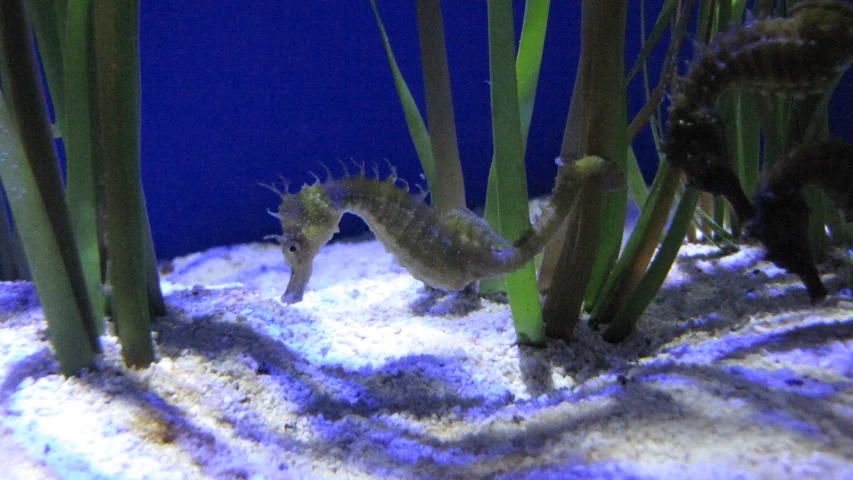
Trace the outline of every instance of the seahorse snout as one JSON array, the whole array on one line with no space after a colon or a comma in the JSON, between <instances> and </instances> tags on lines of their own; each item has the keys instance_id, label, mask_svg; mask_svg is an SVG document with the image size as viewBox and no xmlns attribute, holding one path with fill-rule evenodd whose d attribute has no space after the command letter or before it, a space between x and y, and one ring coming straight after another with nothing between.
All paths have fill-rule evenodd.
<instances>
[{"instance_id":1,"label":"seahorse snout","mask_svg":"<svg viewBox=\"0 0 853 480\"><path fill-rule=\"evenodd\" d=\"M312 262L298 263L291 264L291 276L285 292L281 297L282 304L294 304L302 301L306 289L312 273Z\"/></svg>"}]
</instances>

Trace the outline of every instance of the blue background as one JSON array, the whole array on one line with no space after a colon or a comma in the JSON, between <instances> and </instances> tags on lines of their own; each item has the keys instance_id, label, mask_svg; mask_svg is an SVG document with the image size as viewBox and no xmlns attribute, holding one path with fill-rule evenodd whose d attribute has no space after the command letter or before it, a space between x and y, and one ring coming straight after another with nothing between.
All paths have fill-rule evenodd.
<instances>
[{"instance_id":1,"label":"blue background","mask_svg":"<svg viewBox=\"0 0 853 480\"><path fill-rule=\"evenodd\" d=\"M141 2L140 41L142 72L142 170L154 240L159 258L168 258L220 245L257 241L280 230L278 223L264 211L277 209L277 197L257 184L275 182L280 174L291 180L293 189L312 179L309 171L321 171L320 162L335 166L338 158L373 161L391 160L405 180L418 181L422 172L408 133L374 17L368 0L261 1L221 0L200 4L196 2ZM483 205L492 144L489 105L486 2L457 0L442 2L459 142L469 208ZM580 1L553 1L537 100L526 154L530 194L535 195L550 191L556 169L552 160L558 155L575 76L580 40ZM396 58L416 100L424 105L414 1L379 1L379 6ZM833 106L834 134L853 142L850 74ZM656 160L647 128L635 144L643 170L650 179ZM643 103L641 84L633 82L629 110L634 113ZM358 219L348 218L341 225L344 235L365 230ZM638 21L629 20L628 45L640 46ZM516 2L517 30L519 34L524 2ZM628 50L626 60L629 69L640 49ZM658 2L648 2L651 26ZM640 18L634 4L628 18Z\"/></svg>"}]
</instances>

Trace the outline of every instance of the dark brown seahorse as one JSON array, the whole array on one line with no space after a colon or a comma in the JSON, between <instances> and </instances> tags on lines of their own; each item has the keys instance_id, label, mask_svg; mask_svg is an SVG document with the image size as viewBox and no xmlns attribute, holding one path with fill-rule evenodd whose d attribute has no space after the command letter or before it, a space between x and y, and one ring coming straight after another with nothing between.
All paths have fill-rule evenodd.
<instances>
[{"instance_id":1,"label":"dark brown seahorse","mask_svg":"<svg viewBox=\"0 0 853 480\"><path fill-rule=\"evenodd\" d=\"M416 278L432 286L449 291L460 290L473 281L502 275L523 267L542 249L559 227L584 181L599 176L616 186L621 181L621 174L614 163L598 157L590 156L559 167L551 204L524 235L513 244L491 230L485 222L467 209L457 209L443 215L424 202L426 194L411 195L406 184L401 188L394 167L387 179L366 176L362 164L359 174L336 179L330 174L326 180L303 186L298 193L277 192L281 195L281 204L275 216L281 221L283 233L272 237L280 242L286 262L293 272L281 301L287 304L301 302L311 275L314 257L338 230L338 223L344 213L354 213L364 220L388 252Z\"/></svg>"},{"instance_id":2,"label":"dark brown seahorse","mask_svg":"<svg viewBox=\"0 0 853 480\"><path fill-rule=\"evenodd\" d=\"M667 157L671 164L685 171L690 183L700 189L724 196L731 204L741 219L751 218L751 207L741 188L733 171L724 126L717 111L716 102L724 91L733 88L770 93L801 95L823 91L853 55L853 6L833 1L804 2L794 9L791 17L753 20L716 37L696 60L683 78L673 99L668 124L669 136L666 146Z\"/></svg>"},{"instance_id":3,"label":"dark brown seahorse","mask_svg":"<svg viewBox=\"0 0 853 480\"><path fill-rule=\"evenodd\" d=\"M809 211L802 189L808 185L815 185L824 190L833 202L843 210L848 221L853 220L853 146L837 141L829 140L805 145L794 150L789 156L773 165L766 174L761 186L755 196L755 215L749 223L750 235L760 240L767 249L767 259L796 274L802 279L812 300L817 301L824 298L827 292L821 281L813 258L809 235Z\"/></svg>"},{"instance_id":4,"label":"dark brown seahorse","mask_svg":"<svg viewBox=\"0 0 853 480\"><path fill-rule=\"evenodd\" d=\"M791 9L791 17L752 20L716 37L696 60L681 81L672 103L668 124L669 136L665 148L669 162L684 171L690 185L728 199L738 217L767 248L767 258L801 277L813 302L822 299L826 291L818 276L812 257L807 227L808 211L801 190L806 184L815 184L826 190L850 214L849 191L852 182L850 146L830 141L803 146L766 173L764 182L754 198L755 205L746 197L733 170L725 129L715 103L724 91L733 88L776 94L803 95L823 92L853 58L853 5L836 1L820 0L801 3Z\"/></svg>"}]
</instances>

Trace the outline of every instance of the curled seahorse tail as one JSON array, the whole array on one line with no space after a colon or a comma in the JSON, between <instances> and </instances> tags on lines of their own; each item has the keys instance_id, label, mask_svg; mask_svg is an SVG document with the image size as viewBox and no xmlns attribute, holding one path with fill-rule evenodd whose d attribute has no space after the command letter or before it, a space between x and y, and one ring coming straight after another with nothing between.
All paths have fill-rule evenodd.
<instances>
[{"instance_id":1,"label":"curled seahorse tail","mask_svg":"<svg viewBox=\"0 0 853 480\"><path fill-rule=\"evenodd\" d=\"M813 257L809 236L808 207L800 189L783 192L775 192L762 188L755 193L755 215L748 225L749 235L759 240L766 248L766 259L800 277L805 285L812 302L818 302L826 296L827 292L820 279Z\"/></svg>"},{"instance_id":2,"label":"curled seahorse tail","mask_svg":"<svg viewBox=\"0 0 853 480\"><path fill-rule=\"evenodd\" d=\"M755 216L746 227L750 235L760 240L767 250L767 259L799 276L805 285L812 301L817 302L824 298L827 292L821 281L813 258L809 232L809 211L802 190L808 185L815 185L824 190L837 206L844 210L848 220L853 219L853 146L833 139L800 146L789 155L775 163L767 172L761 186L754 197Z\"/></svg>"},{"instance_id":3,"label":"curled seahorse tail","mask_svg":"<svg viewBox=\"0 0 853 480\"><path fill-rule=\"evenodd\" d=\"M581 159L576 160L560 166L557 176L551 202L543 213L529 229L514 244L515 249L508 263L524 265L543 249L556 233L567 216L585 182L595 179L605 182L608 189L617 188L624 185L624 177L619 167L615 163L596 156L587 156Z\"/></svg>"}]
</instances>

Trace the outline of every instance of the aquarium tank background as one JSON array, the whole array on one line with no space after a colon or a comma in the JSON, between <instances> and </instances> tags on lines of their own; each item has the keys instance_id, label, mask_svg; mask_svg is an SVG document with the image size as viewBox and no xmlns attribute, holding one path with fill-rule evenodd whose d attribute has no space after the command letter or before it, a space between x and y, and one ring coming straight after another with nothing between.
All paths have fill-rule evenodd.
<instances>
[{"instance_id":1,"label":"aquarium tank background","mask_svg":"<svg viewBox=\"0 0 853 480\"><path fill-rule=\"evenodd\" d=\"M140 22L143 101L143 174L159 258L167 258L219 245L256 241L280 228L262 212L275 206L278 198L258 186L284 175L295 185L313 181L309 171L322 172L321 162L337 168L337 159L395 164L402 179L423 183L422 172L406 126L372 10L368 2L259 2L182 3L177 5L143 2ZM489 101L486 5L475 2L445 2L443 6L460 151L469 207L484 204L488 166L492 156ZM579 47L577 5L556 3L550 8L552 16L527 157L531 194L545 194L553 187L554 165L569 103ZM380 2L381 13L401 69L416 99L422 106L423 92L414 2ZM343 236L366 231L359 220L348 216L341 227ZM524 2L515 2L517 22L521 21Z\"/></svg>"},{"instance_id":2,"label":"aquarium tank background","mask_svg":"<svg viewBox=\"0 0 853 480\"><path fill-rule=\"evenodd\" d=\"M262 212L275 207L278 199L259 185L286 176L294 188L313 179L308 171L322 172L321 162L337 169L337 159L395 164L401 179L422 183L422 171L410 139L373 14L368 2L262 2L170 3L142 2L140 16L142 79L142 168L158 258L168 258L219 245L258 241L280 227ZM489 162L492 157L486 7L482 2L442 2L460 152L469 209L484 205ZM530 195L542 195L551 191L580 48L579 2L552 2L539 87L526 155ZM379 2L381 14L400 67L416 100L423 106L423 90L414 2ZM650 180L657 162L651 137L645 134L637 141L645 147L643 169ZM639 53L639 28L636 21L628 21L628 61ZM341 226L342 237L367 230L357 218L346 216ZM644 103L642 85L638 83L629 109L636 110ZM518 35L524 2L514 2ZM853 136L853 127L835 122L848 136ZM639 14L637 2L632 2L629 19ZM851 108L839 99L835 108ZM648 12L660 8L650 1Z\"/></svg>"},{"instance_id":3,"label":"aquarium tank background","mask_svg":"<svg viewBox=\"0 0 853 480\"><path fill-rule=\"evenodd\" d=\"M402 178L419 182L422 173L406 127L372 11L367 2L328 1L308 2L142 2L140 16L142 91L142 133L143 175L158 258L168 258L219 245L256 241L278 229L276 222L257 213L275 206L277 199L256 183L275 181L280 173L297 185L313 180L308 171L322 172L321 162L335 166L337 160L392 161ZM491 154L486 7L482 2L452 2L442 2L461 158L469 207L483 206ZM575 73L580 45L580 2L552 2L539 86L526 156L530 194L539 196L551 190ZM423 102L415 2L380 2L381 12L401 70L418 102ZM831 107L833 136L853 141L853 86L848 73ZM639 2L629 2L626 62L630 64L640 51ZM657 162L651 137L645 131L635 143L638 159L649 181ZM348 215L341 227L343 236L365 231L360 221ZM634 113L644 102L642 82L636 81L628 112ZM517 24L522 20L523 2L514 2ZM657 12L663 1L648 1L647 12Z\"/></svg>"},{"instance_id":4,"label":"aquarium tank background","mask_svg":"<svg viewBox=\"0 0 853 480\"><path fill-rule=\"evenodd\" d=\"M458 1L198 2L171 4L133 0L1 0L0 5L0 172L6 204L0 205L0 452L13 460L6 476L39 466L91 477L172 475L184 478L288 478L306 471L411 478L586 476L666 476L737 476L850 471L851 307L853 228L853 76L853 2L837 0L708 0ZM364 240L367 224L378 240L325 246L347 210L338 239Z\"/></svg>"},{"instance_id":5,"label":"aquarium tank background","mask_svg":"<svg viewBox=\"0 0 853 480\"><path fill-rule=\"evenodd\" d=\"M92 26L85 23L89 2L73 2L51 11L49 1L28 4L44 72L40 76L27 40L31 35L22 0L3 5L4 90L13 122L19 122L21 145L30 160L48 158L50 133L61 138L68 156L69 206L76 208L82 188L70 179L79 174L71 157L82 150L73 115L91 107L93 150L103 171L105 245L112 249L109 265L86 260L98 247L93 241L95 211L65 218L48 204L57 233L72 228L80 243L83 270L96 318L108 308L96 291L97 268L110 277L108 293L119 333L150 344L147 316L164 310L152 262L219 245L261 240L276 228L262 213L273 201L261 185L282 175L298 186L337 159L372 164L387 160L402 180L424 181L407 133L391 79L385 40L396 50L396 65L422 111L420 73L416 33L434 35L435 29L413 26L415 9L398 4L381 7L384 24L378 30L379 11L341 12L332 3L303 6L222 4L201 9L92 2ZM729 5L702 2L693 21L694 2L665 2L655 5L612 2L601 8L554 6L547 17L549 27L529 137L522 133L530 195L549 192L557 165L599 155L623 168L628 185L597 170L578 174L578 212L567 228L579 245L565 261L546 251L544 266L577 276L576 282L560 272L539 283L539 290L551 292L543 307L548 327L575 316L548 336L568 339L583 307L597 322L623 326L604 336L615 341L625 337L659 286L699 203L706 238L726 238L725 228L743 228L721 202L688 187L654 263L648 263L684 170L690 185L727 197L742 221L752 216L703 173L673 154L673 172L656 173L666 193L640 218L641 232L617 265L616 217L624 215L627 186L635 198L653 174L661 150L701 155L702 135L693 130L669 143L661 138L698 112L699 122L726 123L743 135L742 120L757 133L758 107L744 108L751 118L739 118L738 96L717 107L720 92L741 87L804 96L830 89L834 75L850 57L846 44L836 52L831 35L820 37L822 25L849 23L850 6L819 1L804 9L801 33L796 19L768 23L767 38L755 24L710 49L711 55L757 51L723 81L701 69L672 102L677 122L663 130L659 111L656 135L639 134L650 110L642 111L649 93L647 70L658 72L661 88L680 75L692 52L679 48L684 40L698 42L691 55L699 59L704 44L743 18L744 1ZM496 91L514 95L514 44L531 4L494 3L487 6L445 6L444 25L465 194L464 203L452 198L454 206L483 205L491 155L498 166L507 159L506 120L519 118ZM810 78L783 62L807 58L785 36L818 36L817 76ZM755 218L777 221L757 234L780 262L788 247L780 233L792 228L765 207ZM528 319L540 325L534 335L520 327L513 275L506 281L520 343L543 345L542 317ZM32 102L40 78L52 92L53 133L36 113L47 108ZM517 240L525 229L510 215L491 218L487 205L486 218L500 235ZM813 302L824 295L810 258L795 272L804 279ZM782 123L813 118L807 108L822 109L814 96L802 110L771 112ZM675 34L669 52L641 44L651 29L656 44L670 21ZM77 306L87 311L73 259L63 252ZM96 353L100 322L83 318L84 331ZM790 135L814 141L820 122L806 122ZM137 355L127 348L128 364L145 364L151 356L149 345ZM631 68L624 107L609 92L624 89L623 69ZM849 126L842 120L827 133L843 141L850 137ZM365 230L359 222L349 218L342 226L343 237ZM494 208L522 211L512 203L502 191ZM442 183L431 181L434 202L443 209ZM829 118L845 117L844 101L834 101ZM770 67L767 84L747 71ZM528 302L539 310L537 289L526 287ZM689 110L704 95L710 114ZM41 193L61 190L37 175ZM608 18L629 28L605 33ZM79 91L95 92L90 105L80 101ZM497 174L500 189L519 183ZM757 178L758 164L754 161L743 176ZM509 52L497 70L494 52ZM141 165L144 196L133 171ZM843 100L849 78L837 78ZM787 139L787 134L772 133L766 143ZM757 46L740 45L759 32ZM757 1L755 9L785 8ZM734 131L711 128L711 135L729 135ZM733 173L726 188L741 189ZM847 186L832 185L838 196L845 196ZM758 143L738 143L738 148L758 149ZM568 303L559 300L559 292L572 292ZM639 119L626 136L623 124ZM625 139L634 148L625 162ZM829 149L797 154L823 156ZM791 144L770 145L787 153ZM816 180L832 184L832 173ZM801 229L799 247L808 242ZM596 248L599 229L604 247ZM655 89L658 102L666 89ZM89 226L76 223L88 215Z\"/></svg>"}]
</instances>

